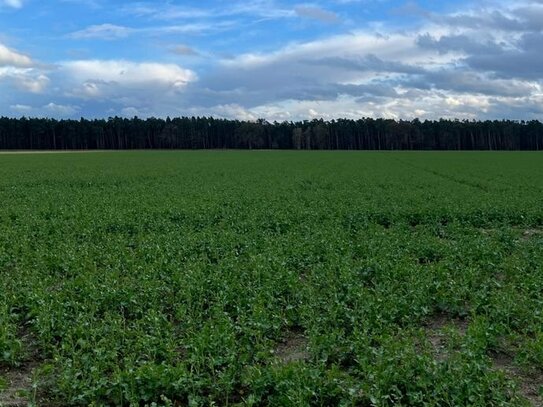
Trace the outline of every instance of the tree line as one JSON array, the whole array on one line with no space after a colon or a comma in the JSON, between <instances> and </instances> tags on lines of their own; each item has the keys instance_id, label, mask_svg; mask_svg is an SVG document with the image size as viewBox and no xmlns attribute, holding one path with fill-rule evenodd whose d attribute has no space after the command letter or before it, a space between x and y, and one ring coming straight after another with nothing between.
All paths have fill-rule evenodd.
<instances>
[{"instance_id":1,"label":"tree line","mask_svg":"<svg viewBox=\"0 0 543 407\"><path fill-rule=\"evenodd\" d=\"M220 119L210 117L152 118L145 119L116 117L105 119L60 120L43 118L13 118L1 117L0 122L0 149L36 150L137 149L287 149L368 150L543 150L543 124L537 120L527 121L500 120L496 121L440 120L436 121L404 120L362 118L357 120L345 119L327 121L319 120L289 122L247 121Z\"/></svg>"}]
</instances>

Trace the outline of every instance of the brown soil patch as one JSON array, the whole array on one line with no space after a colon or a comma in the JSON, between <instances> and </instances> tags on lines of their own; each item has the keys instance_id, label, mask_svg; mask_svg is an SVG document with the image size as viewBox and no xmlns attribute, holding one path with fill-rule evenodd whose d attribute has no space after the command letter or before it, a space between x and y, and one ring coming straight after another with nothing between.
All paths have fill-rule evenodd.
<instances>
[{"instance_id":1,"label":"brown soil patch","mask_svg":"<svg viewBox=\"0 0 543 407\"><path fill-rule=\"evenodd\" d=\"M506 375L517 383L520 394L531 403L532 407L543 407L543 399L540 394L540 390L543 386L543 372L540 371L527 373L519 368L514 364L513 357L507 354L501 352L491 354L491 356L494 368L503 371Z\"/></svg>"},{"instance_id":2,"label":"brown soil patch","mask_svg":"<svg viewBox=\"0 0 543 407\"><path fill-rule=\"evenodd\" d=\"M17 368L8 369L0 372L7 384L7 388L1 391L0 392L0 407L26 407L29 403L29 397L32 393L32 379L33 371L39 364L32 362L28 362Z\"/></svg>"},{"instance_id":3,"label":"brown soil patch","mask_svg":"<svg viewBox=\"0 0 543 407\"><path fill-rule=\"evenodd\" d=\"M532 238L536 237L543 236L543 230L539 229L528 229L524 231L522 235L522 239L526 241L526 240L530 240Z\"/></svg>"},{"instance_id":4,"label":"brown soil patch","mask_svg":"<svg viewBox=\"0 0 543 407\"><path fill-rule=\"evenodd\" d=\"M20 335L21 339L26 346L27 351L27 355L24 361L18 367L10 367L0 368L0 375L7 387L0 391L0 407L24 407L28 406L33 393L33 375L34 371L40 364L41 359L36 345L36 341L30 332L23 331Z\"/></svg>"},{"instance_id":5,"label":"brown soil patch","mask_svg":"<svg viewBox=\"0 0 543 407\"><path fill-rule=\"evenodd\" d=\"M305 361L309 359L309 353L307 350L308 344L308 340L301 332L293 331L289 331L278 345L274 351L274 353L279 360L283 363L287 363L301 361Z\"/></svg>"},{"instance_id":6,"label":"brown soil patch","mask_svg":"<svg viewBox=\"0 0 543 407\"><path fill-rule=\"evenodd\" d=\"M443 360L447 358L445 333L443 332L446 327L452 327L459 331L461 336L465 336L468 326L468 321L466 320L452 317L446 314L437 314L433 316L426 322L425 327L428 340L432 346L435 356L437 360Z\"/></svg>"}]
</instances>

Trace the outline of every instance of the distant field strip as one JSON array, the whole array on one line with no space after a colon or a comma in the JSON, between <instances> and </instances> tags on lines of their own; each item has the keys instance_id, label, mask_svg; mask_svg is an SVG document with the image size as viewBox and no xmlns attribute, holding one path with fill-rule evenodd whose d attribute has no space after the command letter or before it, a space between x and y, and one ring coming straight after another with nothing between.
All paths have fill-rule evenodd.
<instances>
[{"instance_id":1,"label":"distant field strip","mask_svg":"<svg viewBox=\"0 0 543 407\"><path fill-rule=\"evenodd\" d=\"M350 152L286 151L138 151L103 154L2 154L0 162L0 406L114 406L542 406L543 384L543 155L539 153Z\"/></svg>"},{"instance_id":2,"label":"distant field strip","mask_svg":"<svg viewBox=\"0 0 543 407\"><path fill-rule=\"evenodd\" d=\"M66 154L87 153L110 152L115 152L111 150L18 150L14 151L4 150L0 150L0 155L4 155L37 154Z\"/></svg>"}]
</instances>

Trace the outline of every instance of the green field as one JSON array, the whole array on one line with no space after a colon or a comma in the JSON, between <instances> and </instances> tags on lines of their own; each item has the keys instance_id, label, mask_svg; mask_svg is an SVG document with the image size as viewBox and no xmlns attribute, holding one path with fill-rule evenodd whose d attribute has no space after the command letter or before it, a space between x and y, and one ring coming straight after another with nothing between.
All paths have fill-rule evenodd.
<instances>
[{"instance_id":1,"label":"green field","mask_svg":"<svg viewBox=\"0 0 543 407\"><path fill-rule=\"evenodd\" d=\"M534 153L210 152L124 152L73 154L0 155L0 405L76 406L92 405L237 406L540 406L543 378L543 154Z\"/></svg>"}]
</instances>

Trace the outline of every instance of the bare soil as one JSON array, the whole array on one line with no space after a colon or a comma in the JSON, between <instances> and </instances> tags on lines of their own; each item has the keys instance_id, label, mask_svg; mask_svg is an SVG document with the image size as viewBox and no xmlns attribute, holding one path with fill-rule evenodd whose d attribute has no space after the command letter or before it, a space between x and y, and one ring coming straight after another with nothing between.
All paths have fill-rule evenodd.
<instances>
[{"instance_id":1,"label":"bare soil","mask_svg":"<svg viewBox=\"0 0 543 407\"><path fill-rule=\"evenodd\" d=\"M7 387L0 391L0 407L24 407L28 406L32 396L33 390L33 376L34 370L41 364L41 358L34 338L30 332L22 331L20 336L27 350L27 356L18 367L8 367L0 368L0 376L6 383Z\"/></svg>"},{"instance_id":2,"label":"bare soil","mask_svg":"<svg viewBox=\"0 0 543 407\"><path fill-rule=\"evenodd\" d=\"M543 386L543 372L539 371L526 372L516 366L512 356L502 352L491 354L494 368L503 372L517 383L520 394L531 403L533 407L543 407L543 399L540 394L540 390Z\"/></svg>"},{"instance_id":3,"label":"bare soil","mask_svg":"<svg viewBox=\"0 0 543 407\"><path fill-rule=\"evenodd\" d=\"M443 313L432 316L426 323L426 327L427 337L434 350L435 357L439 360L443 360L447 358L445 334L443 333L444 328L451 326L458 330L461 336L465 335L469 324L467 320L453 317Z\"/></svg>"},{"instance_id":4,"label":"bare soil","mask_svg":"<svg viewBox=\"0 0 543 407\"><path fill-rule=\"evenodd\" d=\"M530 402L533 407L543 407L543 398L541 397L540 390L543 386L543 371L537 371L526 372L515 365L513 356L502 352L498 353L492 353L490 356L492 360L494 369L502 371L517 384L520 395ZM469 324L467 320L455 318L445 314L437 314L427 321L426 326L428 339L434 350L436 360L445 360L447 357L445 336L443 330L445 327L452 326L458 330L461 336L465 335Z\"/></svg>"},{"instance_id":5,"label":"bare soil","mask_svg":"<svg viewBox=\"0 0 543 407\"><path fill-rule=\"evenodd\" d=\"M309 359L309 352L307 351L308 341L306 337L302 333L295 331L289 331L278 345L274 351L277 358L283 363L288 363L300 361L305 361Z\"/></svg>"},{"instance_id":6,"label":"bare soil","mask_svg":"<svg viewBox=\"0 0 543 407\"><path fill-rule=\"evenodd\" d=\"M536 237L543 236L543 230L539 229L528 229L523 232L522 237L523 240L529 240L532 238Z\"/></svg>"}]
</instances>

